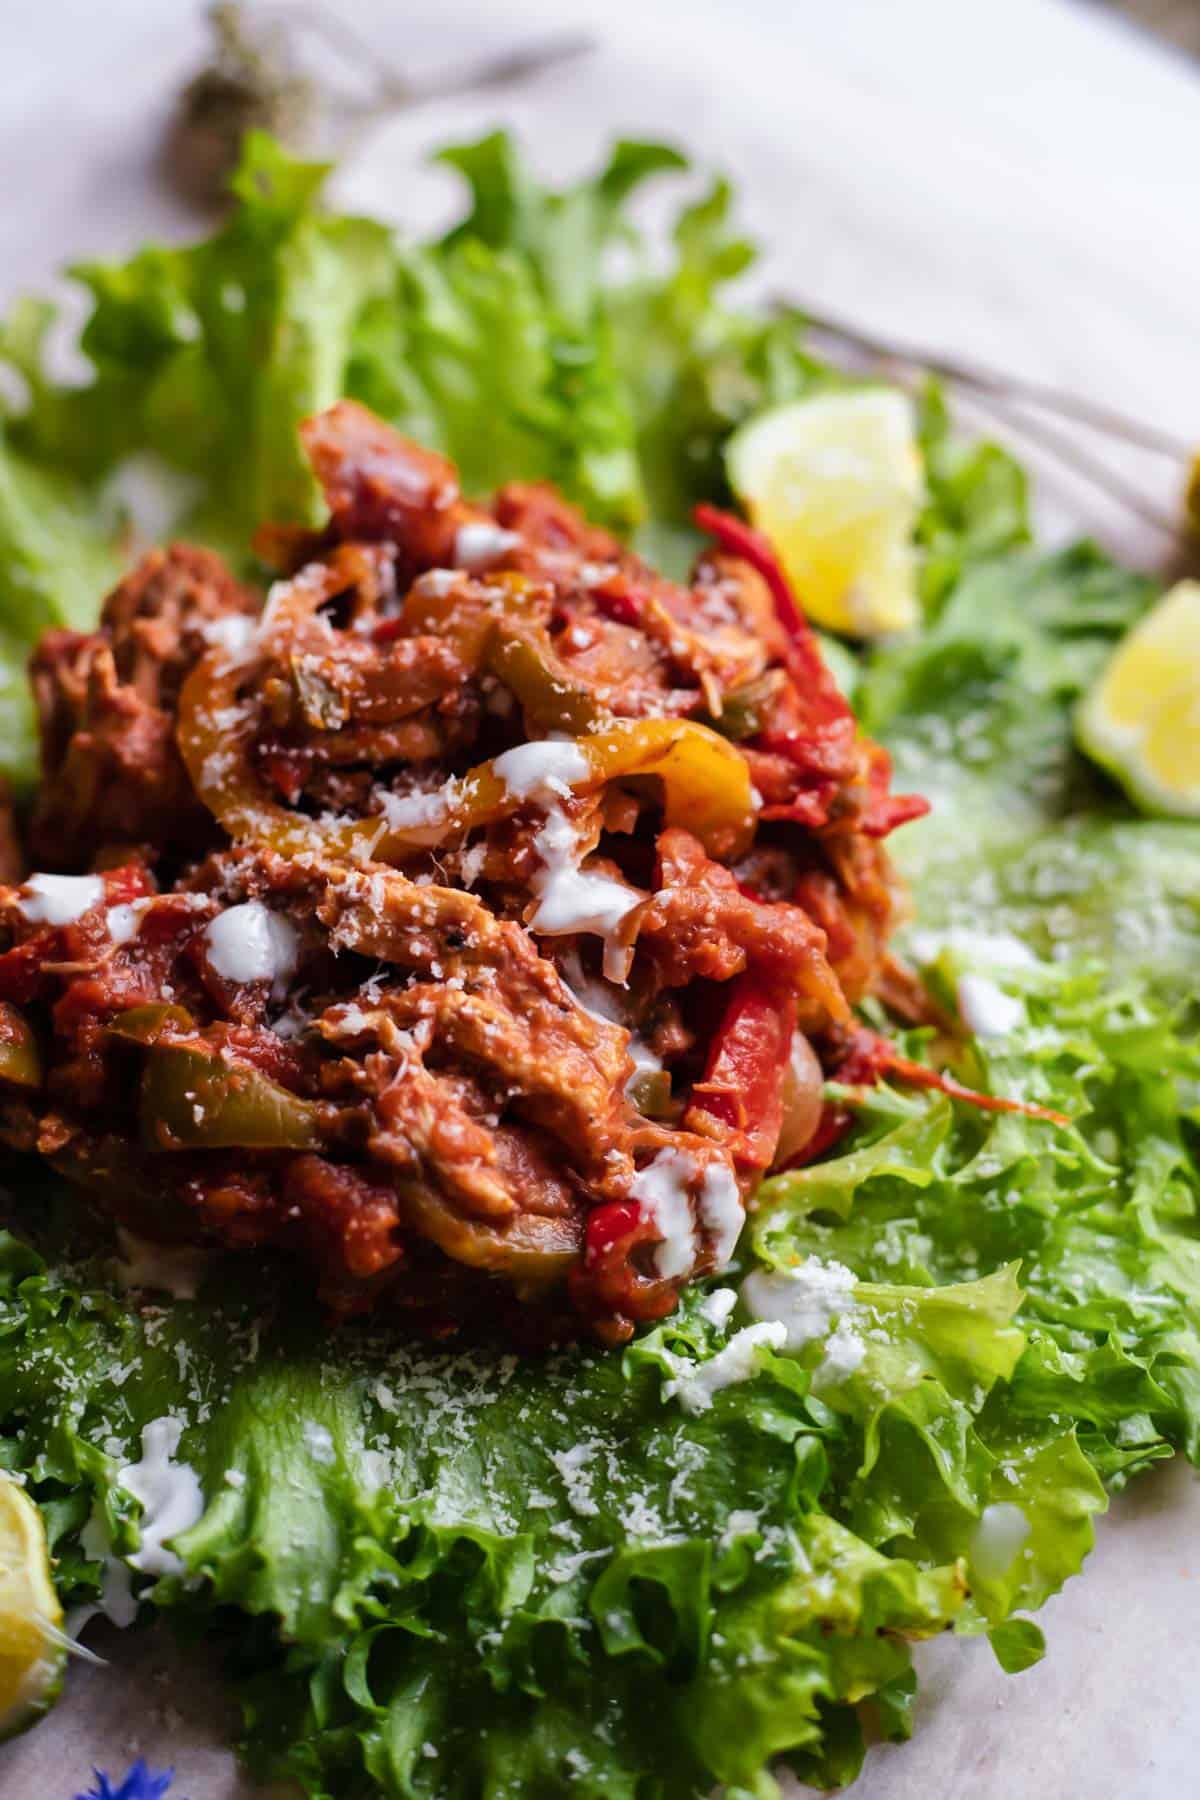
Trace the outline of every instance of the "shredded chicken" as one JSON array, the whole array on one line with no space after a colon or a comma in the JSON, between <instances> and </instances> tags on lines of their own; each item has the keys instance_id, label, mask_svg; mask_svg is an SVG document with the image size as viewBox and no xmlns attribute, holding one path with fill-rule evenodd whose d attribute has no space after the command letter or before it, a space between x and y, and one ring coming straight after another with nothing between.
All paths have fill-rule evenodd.
<instances>
[{"instance_id":1,"label":"shredded chicken","mask_svg":"<svg viewBox=\"0 0 1200 1800\"><path fill-rule=\"evenodd\" d=\"M302 436L330 508L321 533L264 528L257 547L283 571L265 606L209 553L177 545L146 558L107 599L95 634L47 633L32 662L44 767L30 828L37 875L25 883L15 839L0 876L0 1136L45 1155L105 1208L150 1237L283 1250L307 1263L332 1310L388 1305L440 1332L488 1317L524 1341L587 1329L612 1342L670 1309L683 1282L724 1265L748 1197L781 1142L793 1156L819 1134L821 1072L853 1036L851 1005L881 981L898 892L878 837L915 805L889 796L887 763L826 685L815 710L762 572L725 548L703 555L689 584L667 581L543 484L506 486L489 509L462 498L453 466L346 402L304 424Z\"/></svg>"}]
</instances>

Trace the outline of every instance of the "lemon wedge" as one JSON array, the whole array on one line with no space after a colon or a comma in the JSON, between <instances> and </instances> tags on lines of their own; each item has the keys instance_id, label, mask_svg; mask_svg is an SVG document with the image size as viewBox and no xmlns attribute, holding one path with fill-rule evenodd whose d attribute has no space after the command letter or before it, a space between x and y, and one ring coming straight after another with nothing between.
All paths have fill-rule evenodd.
<instances>
[{"instance_id":1,"label":"lemon wedge","mask_svg":"<svg viewBox=\"0 0 1200 1800\"><path fill-rule=\"evenodd\" d=\"M20 1486L9 1477L0 1475L0 1741L28 1727L53 1703L61 1686L66 1654L61 1628L62 1612L51 1577L49 1553L43 1523L37 1508Z\"/></svg>"},{"instance_id":2,"label":"lemon wedge","mask_svg":"<svg viewBox=\"0 0 1200 1800\"><path fill-rule=\"evenodd\" d=\"M752 419L734 434L726 451L730 482L756 526L772 541L805 612L818 626L859 637L872 637L913 628L919 618L911 534L924 489L922 467L909 400L895 391L872 388L824 393L782 405Z\"/></svg>"},{"instance_id":3,"label":"lemon wedge","mask_svg":"<svg viewBox=\"0 0 1200 1800\"><path fill-rule=\"evenodd\" d=\"M1076 722L1077 739L1084 751L1119 779L1136 803L1148 812L1200 818L1200 581L1182 581L1170 590L1122 639L1109 663L1080 706Z\"/></svg>"}]
</instances>

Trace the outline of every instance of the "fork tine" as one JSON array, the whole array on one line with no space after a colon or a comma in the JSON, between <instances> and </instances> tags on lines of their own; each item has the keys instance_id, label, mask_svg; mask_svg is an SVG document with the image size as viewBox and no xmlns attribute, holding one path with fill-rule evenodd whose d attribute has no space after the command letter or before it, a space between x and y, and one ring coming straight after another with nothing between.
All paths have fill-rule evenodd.
<instances>
[{"instance_id":1,"label":"fork tine","mask_svg":"<svg viewBox=\"0 0 1200 1800\"><path fill-rule=\"evenodd\" d=\"M813 307L802 299L785 301L787 309L800 312L814 329L878 358L925 368L947 379L1009 401L1041 407L1108 436L1186 464L1195 450L1169 433L1112 409L1048 385L1008 375L973 360L937 355L917 346L890 340Z\"/></svg>"}]
</instances>

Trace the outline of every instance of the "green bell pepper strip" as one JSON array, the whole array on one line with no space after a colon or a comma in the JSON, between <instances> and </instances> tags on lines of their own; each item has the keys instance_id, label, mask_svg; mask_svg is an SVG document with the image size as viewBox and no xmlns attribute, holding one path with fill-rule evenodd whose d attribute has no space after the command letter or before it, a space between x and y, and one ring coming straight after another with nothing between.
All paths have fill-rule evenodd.
<instances>
[{"instance_id":1,"label":"green bell pepper strip","mask_svg":"<svg viewBox=\"0 0 1200 1800\"><path fill-rule=\"evenodd\" d=\"M24 1015L14 1006L0 1001L0 1081L25 1089L38 1089L42 1081L42 1061L36 1037Z\"/></svg>"},{"instance_id":2,"label":"green bell pepper strip","mask_svg":"<svg viewBox=\"0 0 1200 1800\"><path fill-rule=\"evenodd\" d=\"M495 627L485 660L490 670L510 689L522 707L527 720L543 731L563 731L578 736L592 729L604 713L593 690L576 676L554 649L546 632L535 624L506 621Z\"/></svg>"},{"instance_id":3,"label":"green bell pepper strip","mask_svg":"<svg viewBox=\"0 0 1200 1800\"><path fill-rule=\"evenodd\" d=\"M140 1097L140 1135L144 1148L156 1151L208 1149L317 1150L327 1143L328 1108L299 1097L259 1071L243 1066L232 1066L211 1053L185 1045L158 1045L150 1050L143 1076Z\"/></svg>"},{"instance_id":4,"label":"green bell pepper strip","mask_svg":"<svg viewBox=\"0 0 1200 1800\"><path fill-rule=\"evenodd\" d=\"M194 1027L192 1016L181 1006L164 1003L152 1003L125 1010L108 1023L107 1029L110 1034L146 1047L152 1047L164 1033L177 1035L191 1031Z\"/></svg>"}]
</instances>

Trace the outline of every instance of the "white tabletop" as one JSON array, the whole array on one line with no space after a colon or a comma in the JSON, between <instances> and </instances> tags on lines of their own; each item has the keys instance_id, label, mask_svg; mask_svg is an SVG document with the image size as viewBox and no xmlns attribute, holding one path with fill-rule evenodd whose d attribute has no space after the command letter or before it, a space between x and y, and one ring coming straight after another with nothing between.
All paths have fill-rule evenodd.
<instances>
[{"instance_id":1,"label":"white tabletop","mask_svg":"<svg viewBox=\"0 0 1200 1800\"><path fill-rule=\"evenodd\" d=\"M1200 75L1094 10L1041 0L838 0L658 0L518 0L502 9L483 0L343 0L339 10L368 24L383 52L428 68L544 29L591 22L604 47L591 60L511 97L463 100L401 119L374 136L339 181L346 200L420 227L447 211L452 187L420 161L429 147L503 122L519 130L545 169L584 168L604 139L620 133L669 137L740 178L749 226L771 249L760 278L875 327L1064 385L1200 439L1200 206ZM1179 1800L1194 1792L1200 1740L1193 1674L1200 1662L1200 1487L1179 1465L1146 1480L1115 1505L1084 1575L1044 1610L1049 1656L1022 1677L1003 1677L985 1644L944 1640L920 1653L926 1677L913 1744L874 1753L855 1797L892 1800L949 1792L989 1800L1087 1795L1089 1800ZM171 0L48 0L38 7L4 8L0 159L7 180L0 218L0 298L43 281L68 257L124 252L148 233L178 236L193 228L156 185L150 159L165 100L203 53L197 7ZM219 1749L220 1705L159 1638L105 1639L109 1671L75 1669L65 1705L33 1736L0 1750L0 1795L65 1797L95 1759L117 1765L139 1749L179 1767L181 1800L234 1800L251 1792ZM1042 507L1052 530L1088 528L1148 567L1163 558L1164 543L1076 482L1047 484ZM1134 462L1134 473L1169 501L1176 473Z\"/></svg>"}]
</instances>

